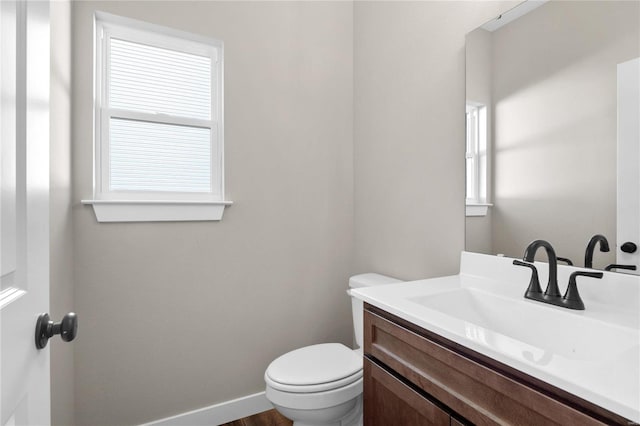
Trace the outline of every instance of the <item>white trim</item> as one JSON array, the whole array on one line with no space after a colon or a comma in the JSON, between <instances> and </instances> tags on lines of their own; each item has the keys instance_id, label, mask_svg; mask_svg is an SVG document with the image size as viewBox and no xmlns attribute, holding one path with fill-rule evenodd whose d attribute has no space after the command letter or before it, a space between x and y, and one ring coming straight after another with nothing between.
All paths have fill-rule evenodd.
<instances>
[{"instance_id":1,"label":"white trim","mask_svg":"<svg viewBox=\"0 0 640 426\"><path fill-rule=\"evenodd\" d=\"M95 20L103 22L107 26L124 28L128 31L160 33L172 38L184 39L206 45L222 48L223 44L221 40L175 29L143 21L99 11L95 11ZM193 52L197 54L204 54L201 52ZM135 30L129 27L135 27Z\"/></svg>"},{"instance_id":2,"label":"white trim","mask_svg":"<svg viewBox=\"0 0 640 426\"><path fill-rule=\"evenodd\" d=\"M178 201L144 200L139 201L123 200L82 200L82 204L92 205L98 222L150 222L173 221L218 221L222 219L225 207L234 204L230 201Z\"/></svg>"},{"instance_id":3,"label":"white trim","mask_svg":"<svg viewBox=\"0 0 640 426\"><path fill-rule=\"evenodd\" d=\"M466 203L474 205L479 204L486 204L488 199L488 157L489 155L487 122L488 118L488 107L481 103L470 101L466 101L466 160L471 160L471 173L468 172L469 165L465 163L465 170L467 174L465 182L466 188Z\"/></svg>"},{"instance_id":4,"label":"white trim","mask_svg":"<svg viewBox=\"0 0 640 426\"><path fill-rule=\"evenodd\" d=\"M266 397L265 392L260 392L251 395L203 408L187 412L174 416L150 422L140 426L192 426L217 425L233 421L269 410L274 408Z\"/></svg>"},{"instance_id":5,"label":"white trim","mask_svg":"<svg viewBox=\"0 0 640 426\"><path fill-rule=\"evenodd\" d=\"M177 125L200 128L211 129L212 133L215 133L215 128L217 123L212 120L207 120L169 115L170 114L156 113L149 113L138 111L104 107L103 109L107 119L112 118L123 119L146 122Z\"/></svg>"},{"instance_id":6,"label":"white trim","mask_svg":"<svg viewBox=\"0 0 640 426\"><path fill-rule=\"evenodd\" d=\"M481 216L486 216L488 212L488 208L494 205L492 204L487 204L480 203L476 204L466 204L466 216L468 217Z\"/></svg>"},{"instance_id":7,"label":"white trim","mask_svg":"<svg viewBox=\"0 0 640 426\"><path fill-rule=\"evenodd\" d=\"M219 194L200 192L185 192L155 191L151 192L133 191L111 191L108 193L103 193L101 197L93 199L96 201L118 201L139 202L160 201L170 203L175 202L179 203L184 202L188 203L193 202L226 202Z\"/></svg>"}]
</instances>

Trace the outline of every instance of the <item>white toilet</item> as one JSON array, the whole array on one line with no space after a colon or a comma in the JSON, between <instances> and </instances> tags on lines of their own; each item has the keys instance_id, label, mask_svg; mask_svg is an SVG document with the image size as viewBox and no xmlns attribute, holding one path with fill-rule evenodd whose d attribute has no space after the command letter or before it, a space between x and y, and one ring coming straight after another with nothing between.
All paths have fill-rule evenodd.
<instances>
[{"instance_id":1,"label":"white toilet","mask_svg":"<svg viewBox=\"0 0 640 426\"><path fill-rule=\"evenodd\" d=\"M362 424L363 361L362 356L363 334L363 305L362 301L352 297L352 308L355 336L357 347L354 351L339 343L330 343L308 346L287 353L274 360L265 371L266 397L282 415L294 421L294 426L354 426ZM352 276L349 281L349 289L401 282L396 279L377 274L370 273Z\"/></svg>"}]
</instances>

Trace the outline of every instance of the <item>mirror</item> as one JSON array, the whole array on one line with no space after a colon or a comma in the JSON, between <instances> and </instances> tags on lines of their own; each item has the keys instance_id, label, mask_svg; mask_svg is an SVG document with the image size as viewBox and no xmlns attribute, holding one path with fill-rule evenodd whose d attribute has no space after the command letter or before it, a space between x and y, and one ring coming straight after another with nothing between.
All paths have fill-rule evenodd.
<instances>
[{"instance_id":1,"label":"mirror","mask_svg":"<svg viewBox=\"0 0 640 426\"><path fill-rule=\"evenodd\" d=\"M596 249L593 266L599 269L616 262L616 246L623 243L616 240L617 150L617 65L640 56L640 8L638 2L598 1L588 2L528 1L468 34L466 39L467 179L466 251L521 258L527 245L535 239L544 239L552 243L558 256L571 259L576 266L584 266L586 244L594 234L603 234L608 240L612 251L605 253Z\"/></svg>"}]
</instances>

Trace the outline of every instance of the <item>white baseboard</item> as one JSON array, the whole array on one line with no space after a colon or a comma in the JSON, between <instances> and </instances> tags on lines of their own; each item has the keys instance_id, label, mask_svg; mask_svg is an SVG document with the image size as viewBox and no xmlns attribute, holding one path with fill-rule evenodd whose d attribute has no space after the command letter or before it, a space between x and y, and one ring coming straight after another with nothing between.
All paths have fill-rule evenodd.
<instances>
[{"instance_id":1,"label":"white baseboard","mask_svg":"<svg viewBox=\"0 0 640 426\"><path fill-rule=\"evenodd\" d=\"M218 425L236 420L269 410L274 407L267 399L264 392L258 393L206 407L148 423L140 426L203 426Z\"/></svg>"}]
</instances>

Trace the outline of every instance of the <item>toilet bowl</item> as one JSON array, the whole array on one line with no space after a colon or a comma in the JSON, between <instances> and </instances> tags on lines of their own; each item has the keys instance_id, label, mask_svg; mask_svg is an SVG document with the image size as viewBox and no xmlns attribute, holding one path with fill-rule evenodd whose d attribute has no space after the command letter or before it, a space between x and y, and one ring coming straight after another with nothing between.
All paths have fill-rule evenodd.
<instances>
[{"instance_id":1,"label":"toilet bowl","mask_svg":"<svg viewBox=\"0 0 640 426\"><path fill-rule=\"evenodd\" d=\"M274 360L265 371L266 397L282 415L294 421L294 426L357 426L362 424L363 363L362 358L362 320L363 310L362 301L352 298L352 302L355 335L358 348L354 350L338 343L326 343L304 347L287 353ZM348 284L352 288L400 282L396 279L376 274L363 274L352 277Z\"/></svg>"}]
</instances>

